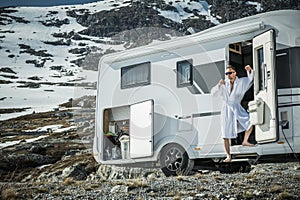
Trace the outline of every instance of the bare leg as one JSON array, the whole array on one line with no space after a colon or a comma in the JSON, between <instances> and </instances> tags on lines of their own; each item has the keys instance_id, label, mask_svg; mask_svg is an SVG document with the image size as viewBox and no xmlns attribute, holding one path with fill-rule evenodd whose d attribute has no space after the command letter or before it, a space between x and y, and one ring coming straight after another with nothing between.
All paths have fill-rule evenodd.
<instances>
[{"instance_id":1,"label":"bare leg","mask_svg":"<svg viewBox=\"0 0 300 200\"><path fill-rule=\"evenodd\" d=\"M245 134L244 139L242 143L243 146L253 146L255 145L248 142L249 137L252 132L253 128L253 126L252 126L248 129L250 130L245 131Z\"/></svg>"},{"instance_id":2,"label":"bare leg","mask_svg":"<svg viewBox=\"0 0 300 200\"><path fill-rule=\"evenodd\" d=\"M224 145L226 153L226 159L222 162L231 162L230 147L230 143L228 138L224 138Z\"/></svg>"}]
</instances>

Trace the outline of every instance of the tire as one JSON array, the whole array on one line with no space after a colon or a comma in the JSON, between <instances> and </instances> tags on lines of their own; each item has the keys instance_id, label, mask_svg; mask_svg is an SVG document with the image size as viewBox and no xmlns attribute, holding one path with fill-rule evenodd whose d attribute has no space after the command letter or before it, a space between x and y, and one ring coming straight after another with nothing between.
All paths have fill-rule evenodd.
<instances>
[{"instance_id":1,"label":"tire","mask_svg":"<svg viewBox=\"0 0 300 200\"><path fill-rule=\"evenodd\" d=\"M190 174L190 173L194 166L194 160L190 160L185 150L180 145L176 144L169 144L163 148L160 155L160 164L162 172L167 176L186 175Z\"/></svg>"}]
</instances>

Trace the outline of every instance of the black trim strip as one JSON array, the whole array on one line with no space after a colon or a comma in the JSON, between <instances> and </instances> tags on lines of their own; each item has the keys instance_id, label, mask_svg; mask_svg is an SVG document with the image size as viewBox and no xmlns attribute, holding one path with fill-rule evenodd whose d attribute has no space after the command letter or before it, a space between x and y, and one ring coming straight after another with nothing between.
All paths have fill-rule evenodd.
<instances>
[{"instance_id":1,"label":"black trim strip","mask_svg":"<svg viewBox=\"0 0 300 200\"><path fill-rule=\"evenodd\" d=\"M300 94L281 94L283 95L278 95L278 97L289 96L300 96Z\"/></svg>"},{"instance_id":2,"label":"black trim strip","mask_svg":"<svg viewBox=\"0 0 300 200\"><path fill-rule=\"evenodd\" d=\"M289 107L300 106L300 103L296 104L292 104L284 105L278 105L278 108Z\"/></svg>"},{"instance_id":3,"label":"black trim strip","mask_svg":"<svg viewBox=\"0 0 300 200\"><path fill-rule=\"evenodd\" d=\"M203 117L216 115L220 115L222 113L220 112L209 112L205 113L199 113L191 115L193 116L193 118L199 117Z\"/></svg>"}]
</instances>

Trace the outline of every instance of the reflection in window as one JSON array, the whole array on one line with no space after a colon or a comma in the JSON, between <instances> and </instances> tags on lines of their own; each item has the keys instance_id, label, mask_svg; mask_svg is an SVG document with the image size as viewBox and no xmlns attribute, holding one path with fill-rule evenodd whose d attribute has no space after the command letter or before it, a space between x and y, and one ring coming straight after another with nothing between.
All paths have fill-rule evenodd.
<instances>
[{"instance_id":1,"label":"reflection in window","mask_svg":"<svg viewBox=\"0 0 300 200\"><path fill-rule=\"evenodd\" d=\"M193 77L192 70L192 61L190 60L185 60L183 61L177 62L177 87L181 87L190 86L192 85L192 75Z\"/></svg>"},{"instance_id":2,"label":"reflection in window","mask_svg":"<svg viewBox=\"0 0 300 200\"><path fill-rule=\"evenodd\" d=\"M210 91L219 81L219 80L224 78L224 61L220 61L218 62L210 63L199 65L194 67L194 76L193 85L195 86L194 89L193 93L210 93Z\"/></svg>"},{"instance_id":3,"label":"reflection in window","mask_svg":"<svg viewBox=\"0 0 300 200\"><path fill-rule=\"evenodd\" d=\"M146 62L148 63L145 63L134 65L129 66L121 68L121 87L122 89L140 86L145 85L149 85L150 83L150 62Z\"/></svg>"},{"instance_id":4,"label":"reflection in window","mask_svg":"<svg viewBox=\"0 0 300 200\"><path fill-rule=\"evenodd\" d=\"M264 51L262 46L261 48L257 49L257 59L258 65L257 65L259 68L258 72L259 74L258 73L259 81L259 90L264 90L265 88L265 73L264 64L265 66L264 61Z\"/></svg>"}]
</instances>

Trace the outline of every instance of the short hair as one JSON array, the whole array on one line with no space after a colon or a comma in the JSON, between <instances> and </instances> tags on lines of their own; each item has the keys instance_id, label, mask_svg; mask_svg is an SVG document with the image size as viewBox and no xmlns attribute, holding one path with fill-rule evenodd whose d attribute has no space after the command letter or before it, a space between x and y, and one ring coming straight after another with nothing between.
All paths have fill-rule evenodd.
<instances>
[{"instance_id":1,"label":"short hair","mask_svg":"<svg viewBox=\"0 0 300 200\"><path fill-rule=\"evenodd\" d=\"M234 66L230 65L229 65L225 68L228 69L234 69L232 70L236 71L236 68Z\"/></svg>"}]
</instances>

